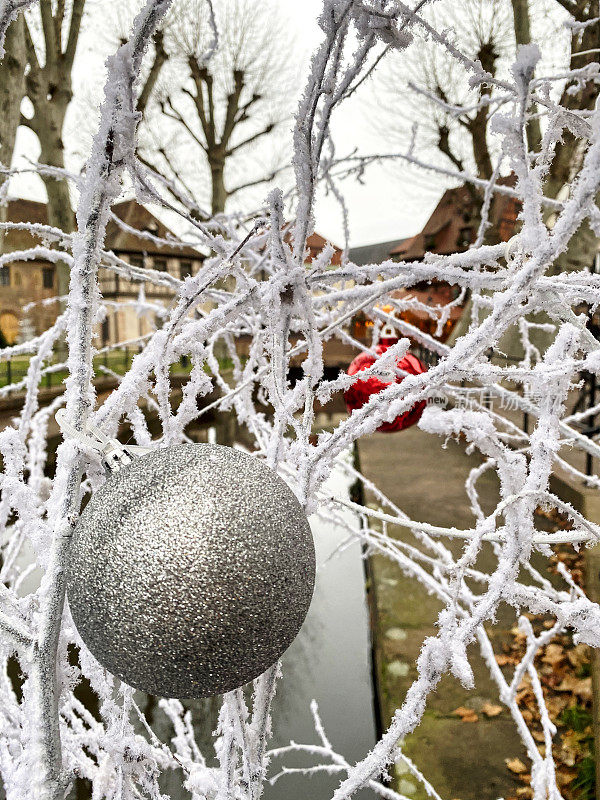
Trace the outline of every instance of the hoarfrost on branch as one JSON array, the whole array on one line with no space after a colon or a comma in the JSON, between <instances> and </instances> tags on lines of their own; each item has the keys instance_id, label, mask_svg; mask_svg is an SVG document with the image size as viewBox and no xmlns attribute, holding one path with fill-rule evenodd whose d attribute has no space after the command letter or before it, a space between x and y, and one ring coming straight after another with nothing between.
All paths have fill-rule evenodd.
<instances>
[{"instance_id":1,"label":"hoarfrost on branch","mask_svg":"<svg viewBox=\"0 0 600 800\"><path fill-rule=\"evenodd\" d=\"M412 7L397 0L325 0L320 18L321 41L314 54L293 130L295 185L293 192L271 191L262 208L200 222L185 194L143 165L136 157L136 85L146 47L169 7L171 0L146 0L129 37L110 59L100 121L83 177L76 179L80 194L75 235L34 223L0 223L4 229L20 227L41 240L37 247L2 255L0 263L41 257L70 264L71 278L67 307L44 334L0 351L0 359L32 355L26 379L2 390L24 390L23 413L0 434L4 472L1 478L0 524L4 533L0 596L0 731L0 771L8 800L63 798L76 775L92 781L95 798L161 798L160 772L177 769L194 800L260 800L264 780L285 781L285 754L300 750L315 759L305 773L324 771L341 776L333 800L346 800L363 786L390 800L401 798L383 782L388 765L399 759L436 799L436 790L401 751L399 742L419 724L430 694L444 674L453 673L467 688L475 684L466 647L476 641L530 758L534 798L559 798L551 747L554 731L532 663L538 650L557 633L571 628L579 641L600 647L600 611L563 571L566 589L556 590L530 563L531 555L561 541L596 543L600 529L550 492L548 480L557 464L571 470L559 453L566 444L600 458L600 447L573 427L583 416L568 416L565 403L581 372L600 373L600 350L577 307L600 304L600 276L589 271L558 272L552 268L584 221L600 231L596 199L600 186L600 112L562 112L550 88L555 78L537 75L539 52L535 46L521 47L509 77L501 81L486 72L422 15L423 1ZM155 448L188 440L185 427L212 408L232 412L254 440L255 454L283 476L308 512L345 527L349 537L388 557L444 603L436 634L425 641L418 662L418 675L386 733L358 764L351 764L331 745L314 703L315 741L270 751L270 710L280 673L278 664L255 681L251 700L240 690L223 697L212 754L199 751L189 714L177 699L160 702L176 733L169 744L159 741L128 688L102 669L80 641L65 603L64 571L69 559L70 537L83 498L104 480L96 454L70 436L59 447L54 481L45 478L48 421L63 405L74 431L82 432L90 421L110 437L127 420L139 445ZM420 164L414 153L336 156L330 137L330 117L390 49L402 49L421 38L437 44L464 70L472 85L483 85L500 95L490 112L499 144L498 157L517 176L513 187L489 185L467 174L453 175L483 190L483 221L475 245L465 252L412 263L393 262L356 267L345 255L340 266L332 266L329 246L307 267L304 259L319 186L326 185L344 205L340 178L360 177L373 161L397 157ZM433 437L461 437L484 458L465 486L476 521L471 529L443 528L413 520L358 473L343 456L357 439L421 401L444 395L448 407L429 404L419 425ZM330 381L324 375L323 344L336 337L362 351L371 349L352 337L349 321L361 310L374 320L373 347L385 322L439 357L426 373L395 382L330 431L315 432L315 406L350 385L347 375ZM188 229L187 242L210 252L198 274L181 281L165 273L132 266L105 249L106 224L125 184L134 188L138 200L177 210ZM140 349L116 389L99 404L93 390L93 326L116 306L101 296L97 279L100 266L139 284L138 312L154 314L157 329L134 343ZM452 283L473 297L471 325L451 348L394 316L417 302L393 296L397 290L435 279ZM513 605L528 643L526 653L509 683L497 665L486 629L501 602ZM543 186L556 143L567 128L581 139L582 160L562 201L544 198ZM483 243L492 192L508 193L520 201L520 229L507 246ZM336 465L378 497L377 509L326 495L323 484ZM529 673L539 706L547 750L542 757L515 698L523 674ZM49 365L54 344L67 333L67 389L47 406L38 402L42 378L65 365ZM533 523L539 505L565 512L573 523L569 533L543 534ZM506 406L526 412L535 420L529 435L467 388L477 386ZM478 503L477 480L487 469L497 472L501 501L486 515ZM176 411L170 406L170 366L186 355L193 364ZM17 556L27 545L44 577L35 593L19 591L26 575ZM513 328L520 331L525 357L509 365L496 357L502 337ZM528 153L526 127L533 113L542 115L545 130L540 153ZM72 691L84 676L99 699L98 718L85 708ZM530 343L534 312L545 312L549 345L541 352ZM8 25L29 3L6 0L0 4L0 42ZM552 614L555 626L536 638L524 612ZM147 302L142 287L155 284L172 291L170 306ZM478 571L477 556L485 541L495 549L495 569L488 574ZM24 680L19 698L5 668L16 653ZM152 409L161 423L161 436L152 438L139 404ZM405 337L384 356L386 370L408 349ZM292 386L287 379L291 358L302 358L303 376ZM242 334L251 341L246 362L239 359L234 342ZM392 523L412 532L410 544L386 534ZM431 305L425 311L443 326L450 309ZM234 371L222 371L217 353L225 348ZM80 647L79 666L69 663L68 646ZM458 557L447 544L456 537L465 541ZM220 396L210 404L197 403L216 388Z\"/></svg>"}]
</instances>

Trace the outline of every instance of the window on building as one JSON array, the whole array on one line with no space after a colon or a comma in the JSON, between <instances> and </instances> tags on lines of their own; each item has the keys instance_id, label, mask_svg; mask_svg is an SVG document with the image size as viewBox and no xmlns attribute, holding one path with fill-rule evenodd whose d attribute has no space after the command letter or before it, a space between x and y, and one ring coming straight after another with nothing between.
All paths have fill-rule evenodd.
<instances>
[{"instance_id":1,"label":"window on building","mask_svg":"<svg viewBox=\"0 0 600 800\"><path fill-rule=\"evenodd\" d=\"M109 320L107 316L102 322L101 327L101 336L102 344L104 345L108 344L110 332Z\"/></svg>"},{"instance_id":2,"label":"window on building","mask_svg":"<svg viewBox=\"0 0 600 800\"><path fill-rule=\"evenodd\" d=\"M55 267L44 267L42 270L42 285L44 289L54 289L54 279Z\"/></svg>"},{"instance_id":3,"label":"window on building","mask_svg":"<svg viewBox=\"0 0 600 800\"><path fill-rule=\"evenodd\" d=\"M0 286L10 286L10 274L8 266L2 266L0 269Z\"/></svg>"},{"instance_id":4,"label":"window on building","mask_svg":"<svg viewBox=\"0 0 600 800\"><path fill-rule=\"evenodd\" d=\"M468 226L460 229L457 243L459 247L467 247L471 244L472 240L473 231L472 227Z\"/></svg>"},{"instance_id":5,"label":"window on building","mask_svg":"<svg viewBox=\"0 0 600 800\"><path fill-rule=\"evenodd\" d=\"M153 269L160 271L167 271L167 262L166 258L155 257L153 261Z\"/></svg>"},{"instance_id":6,"label":"window on building","mask_svg":"<svg viewBox=\"0 0 600 800\"><path fill-rule=\"evenodd\" d=\"M192 275L192 264L191 260L187 260L181 259L179 263L180 275L181 281L188 277Z\"/></svg>"},{"instance_id":7,"label":"window on building","mask_svg":"<svg viewBox=\"0 0 600 800\"><path fill-rule=\"evenodd\" d=\"M144 266L144 259L142 254L131 254L129 257L129 262L132 266L136 267L140 267L140 268Z\"/></svg>"}]
</instances>

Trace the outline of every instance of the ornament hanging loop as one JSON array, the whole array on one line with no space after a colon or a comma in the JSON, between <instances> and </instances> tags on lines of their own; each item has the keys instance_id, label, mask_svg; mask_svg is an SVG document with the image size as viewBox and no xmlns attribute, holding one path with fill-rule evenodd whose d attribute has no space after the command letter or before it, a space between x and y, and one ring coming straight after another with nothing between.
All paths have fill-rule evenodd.
<instances>
[{"instance_id":1,"label":"ornament hanging loop","mask_svg":"<svg viewBox=\"0 0 600 800\"><path fill-rule=\"evenodd\" d=\"M63 434L75 440L77 444L93 449L101 455L104 467L111 473L119 471L123 467L129 465L136 455L141 455L151 452L149 448L122 444L115 438L108 437L96 426L87 420L83 431L78 431L67 419L67 413L65 409L59 409L54 417Z\"/></svg>"}]
</instances>

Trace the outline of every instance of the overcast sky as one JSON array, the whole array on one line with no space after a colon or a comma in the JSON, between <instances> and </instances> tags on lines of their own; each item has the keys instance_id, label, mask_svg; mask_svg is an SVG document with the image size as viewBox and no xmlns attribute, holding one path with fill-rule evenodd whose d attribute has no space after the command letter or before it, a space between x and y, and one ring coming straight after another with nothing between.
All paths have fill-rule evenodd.
<instances>
[{"instance_id":1,"label":"overcast sky","mask_svg":"<svg viewBox=\"0 0 600 800\"><path fill-rule=\"evenodd\" d=\"M415 181L414 172L389 164L385 166L373 165L366 171L363 185L354 179L344 181L341 185L349 212L350 244L356 245L402 238L418 232L426 220L445 187L436 178L432 186L431 177ZM392 144L382 137L370 121L372 106L365 110L363 96L359 94L342 105L333 118L332 130L338 156L349 153L356 147L362 154L391 152ZM310 42L311 51L318 45L321 33L316 21L321 7L321 0L281 0L288 10L303 38ZM333 198L320 197L316 216L318 230L337 243L343 243L343 229L339 207ZM365 92L372 92L371 84L366 82Z\"/></svg>"},{"instance_id":2,"label":"overcast sky","mask_svg":"<svg viewBox=\"0 0 600 800\"><path fill-rule=\"evenodd\" d=\"M349 212L350 244L354 246L379 241L390 240L411 235L419 230L443 191L444 185L437 178L432 182L394 166L372 166L366 171L362 185L353 180L346 180L341 185ZM90 21L81 37L74 73L74 88L79 97L91 97L96 106L105 75L104 61L111 48L108 37L100 33L111 7L116 14L117 0L86 0ZM356 147L363 153L389 152L392 146L376 130L369 117L377 109L370 107L368 114L360 96L344 104L333 119L332 130L338 156L351 152ZM316 21L321 7L321 0L279 0L296 34L299 48L305 59L305 73L310 54L319 43L321 34ZM317 230L337 244L343 244L342 216L337 202L331 197L320 196L316 210ZM70 144L79 133L82 144L76 145L82 162L93 128L88 116L81 108L68 119L66 139ZM11 194L40 199L45 197L38 178L29 177L12 181ZM24 155L36 159L40 148L33 133L21 129L17 141L17 157L20 164ZM371 91L368 83L365 91Z\"/></svg>"}]
</instances>

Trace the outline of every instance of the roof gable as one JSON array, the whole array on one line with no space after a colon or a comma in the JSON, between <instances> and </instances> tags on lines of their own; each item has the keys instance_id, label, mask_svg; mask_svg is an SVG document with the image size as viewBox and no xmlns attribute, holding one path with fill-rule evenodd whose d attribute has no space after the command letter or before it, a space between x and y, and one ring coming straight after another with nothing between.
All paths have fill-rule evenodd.
<instances>
[{"instance_id":1,"label":"roof gable","mask_svg":"<svg viewBox=\"0 0 600 800\"><path fill-rule=\"evenodd\" d=\"M422 259L427 251L439 254L448 254L465 250L475 238L477 222L475 202L469 189L465 184L445 191L423 228L418 234L404 241L392 250L392 255L399 259L408 261ZM519 201L514 197L496 192L493 197L490 212L490 222L496 228L499 241L506 241L513 235L520 208ZM497 179L499 185L512 187L516 180L514 174Z\"/></svg>"},{"instance_id":2,"label":"roof gable","mask_svg":"<svg viewBox=\"0 0 600 800\"><path fill-rule=\"evenodd\" d=\"M114 219L110 219L107 225L105 244L105 249L117 252L129 253L133 252L167 256L183 256L189 258L200 259L204 258L203 254L189 246L179 246L174 242L173 246L157 244L151 240L140 237L133 232L123 230ZM113 205L112 212L127 225L139 231L148 231L160 238L174 237L173 233L147 209L132 199ZM7 220L11 222L29 222L37 224L48 224L47 203L19 198L8 201L7 212ZM38 238L23 230L11 230L6 232L2 246L8 251L27 249L40 243Z\"/></svg>"}]
</instances>

